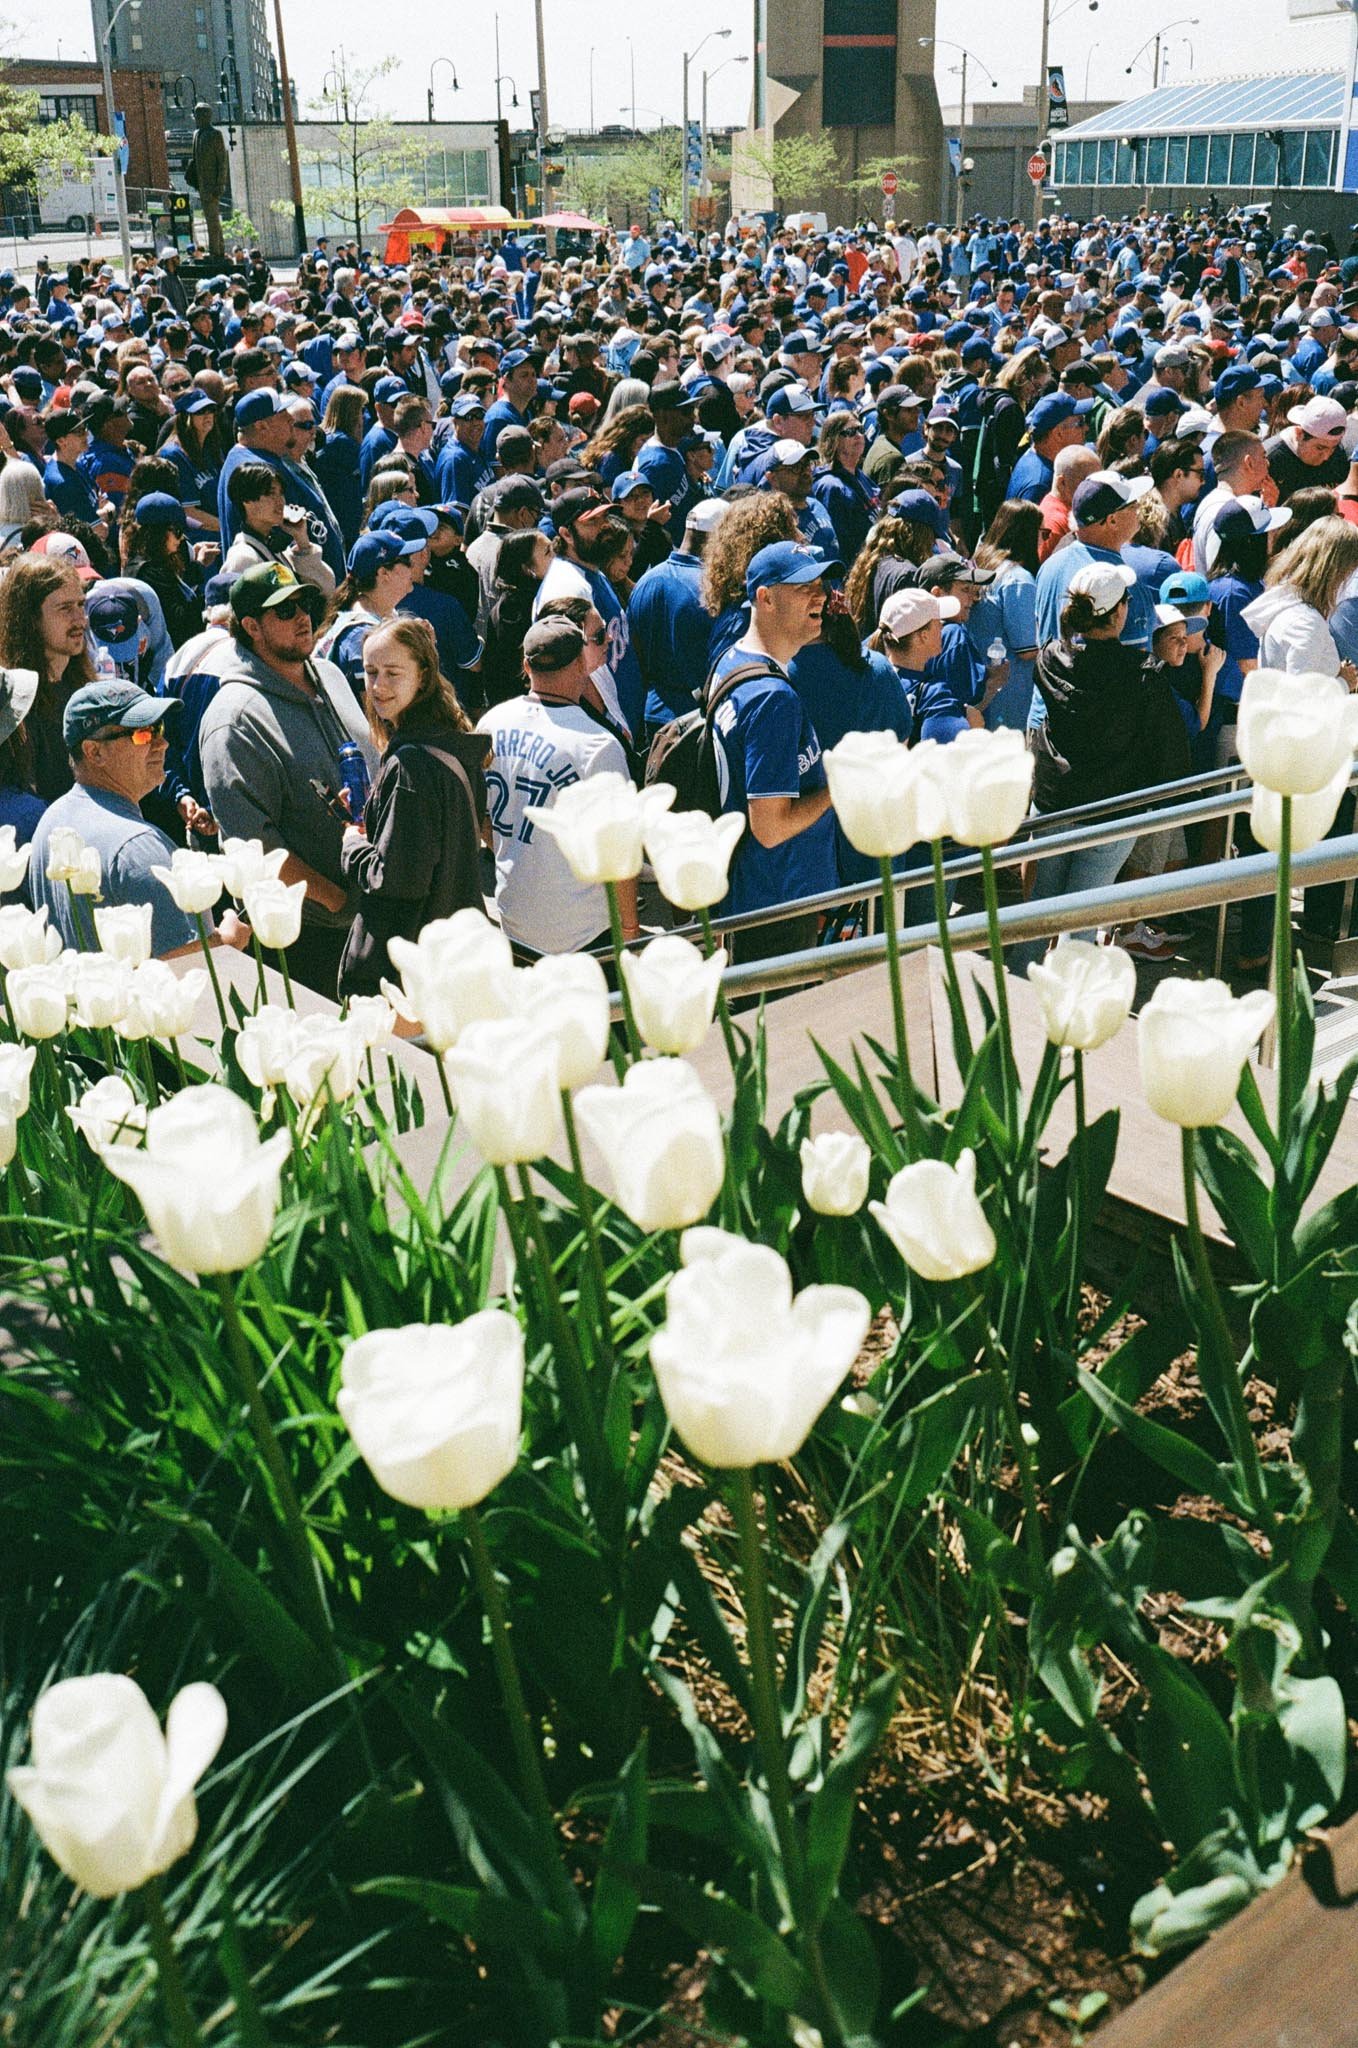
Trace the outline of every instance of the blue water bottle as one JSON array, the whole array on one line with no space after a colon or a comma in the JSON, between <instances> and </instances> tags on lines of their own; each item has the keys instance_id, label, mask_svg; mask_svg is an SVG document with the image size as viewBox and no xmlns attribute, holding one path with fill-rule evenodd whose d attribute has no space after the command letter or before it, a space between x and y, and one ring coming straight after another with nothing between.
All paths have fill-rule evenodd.
<instances>
[{"instance_id":1,"label":"blue water bottle","mask_svg":"<svg viewBox=\"0 0 1358 2048\"><path fill-rule=\"evenodd\" d=\"M369 790L369 780L365 761L360 749L354 741L347 739L340 742L338 752L340 781L347 800L350 816L356 823L362 819Z\"/></svg>"}]
</instances>

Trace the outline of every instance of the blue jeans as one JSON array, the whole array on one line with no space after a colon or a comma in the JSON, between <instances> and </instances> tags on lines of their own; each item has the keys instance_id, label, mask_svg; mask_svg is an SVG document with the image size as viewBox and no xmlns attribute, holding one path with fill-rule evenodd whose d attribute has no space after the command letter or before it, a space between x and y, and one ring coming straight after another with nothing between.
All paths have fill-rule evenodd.
<instances>
[{"instance_id":1,"label":"blue jeans","mask_svg":"<svg viewBox=\"0 0 1358 2048\"><path fill-rule=\"evenodd\" d=\"M1133 837L1051 856L1036 862L1031 904L1060 896L1104 888L1115 880L1135 842ZM1041 938L1019 944L1008 951L1006 961L1012 971L1023 973L1028 965L1043 958L1049 943ZM1092 929L1066 935L1092 941L1097 934Z\"/></svg>"}]
</instances>

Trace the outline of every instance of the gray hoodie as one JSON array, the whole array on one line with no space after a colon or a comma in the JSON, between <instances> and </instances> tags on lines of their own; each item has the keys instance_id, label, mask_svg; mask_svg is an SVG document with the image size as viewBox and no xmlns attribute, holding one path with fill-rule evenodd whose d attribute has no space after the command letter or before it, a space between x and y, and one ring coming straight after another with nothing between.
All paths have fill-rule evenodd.
<instances>
[{"instance_id":1,"label":"gray hoodie","mask_svg":"<svg viewBox=\"0 0 1358 2048\"><path fill-rule=\"evenodd\" d=\"M267 850L285 849L338 885L345 886L340 856L343 826L309 786L314 778L336 792L341 786L337 745L345 737L358 743L372 777L378 758L362 712L343 673L329 661L312 659L307 668L318 689L314 696L289 682L243 647L204 711L198 737L205 793L222 835L259 840ZM335 913L308 899L304 909L305 922L335 928L349 923L353 908Z\"/></svg>"}]
</instances>

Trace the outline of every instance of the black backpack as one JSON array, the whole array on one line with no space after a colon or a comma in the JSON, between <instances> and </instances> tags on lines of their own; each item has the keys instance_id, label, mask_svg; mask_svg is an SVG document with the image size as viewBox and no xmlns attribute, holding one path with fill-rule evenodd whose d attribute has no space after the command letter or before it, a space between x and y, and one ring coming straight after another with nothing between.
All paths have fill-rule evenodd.
<instances>
[{"instance_id":1,"label":"black backpack","mask_svg":"<svg viewBox=\"0 0 1358 2048\"><path fill-rule=\"evenodd\" d=\"M698 706L675 717L655 733L648 751L643 777L643 785L666 784L675 789L674 811L700 810L714 817L720 813L721 800L716 767L713 719L718 708L740 684L756 677L778 673L764 660L755 659L737 666L713 689L711 676L704 685Z\"/></svg>"}]
</instances>

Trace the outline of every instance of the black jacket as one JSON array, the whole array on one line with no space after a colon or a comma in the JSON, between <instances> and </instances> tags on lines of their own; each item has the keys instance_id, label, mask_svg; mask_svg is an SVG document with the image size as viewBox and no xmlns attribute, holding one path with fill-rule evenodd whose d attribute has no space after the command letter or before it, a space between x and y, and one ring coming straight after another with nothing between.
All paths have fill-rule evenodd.
<instances>
[{"instance_id":1,"label":"black jacket","mask_svg":"<svg viewBox=\"0 0 1358 2048\"><path fill-rule=\"evenodd\" d=\"M339 973L340 996L378 993L381 979L393 976L386 946L393 935L415 940L425 925L467 907L483 909L479 859L480 824L485 812L484 764L490 743L486 737L459 732L435 717L409 718L385 753L364 812L367 842L343 853L344 880L358 893L359 908L346 945ZM463 780L429 751L432 747L456 756L466 771L474 802L469 806Z\"/></svg>"},{"instance_id":2,"label":"black jacket","mask_svg":"<svg viewBox=\"0 0 1358 2048\"><path fill-rule=\"evenodd\" d=\"M1035 676L1049 716L1029 737L1035 756L1034 805L1043 814L1143 788L1190 773L1187 732L1162 666L1123 642L1050 642L1039 652Z\"/></svg>"}]
</instances>

